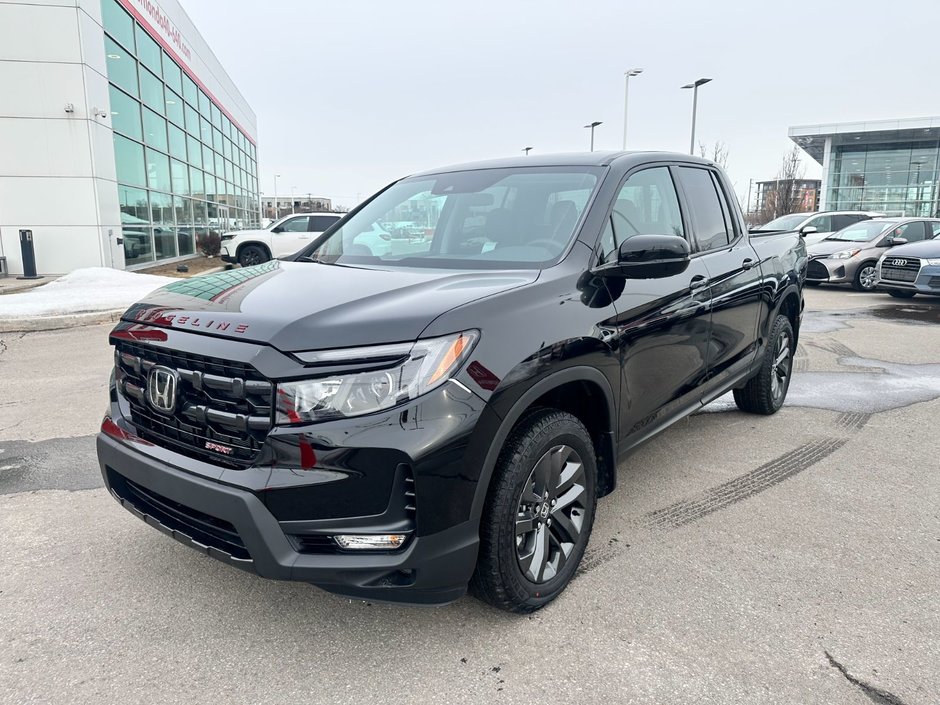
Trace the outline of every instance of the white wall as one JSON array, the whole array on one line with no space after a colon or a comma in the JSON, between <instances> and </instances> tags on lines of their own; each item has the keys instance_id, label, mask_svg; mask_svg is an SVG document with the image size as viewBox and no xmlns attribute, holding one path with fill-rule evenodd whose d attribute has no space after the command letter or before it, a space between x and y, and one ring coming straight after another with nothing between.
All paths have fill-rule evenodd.
<instances>
[{"instance_id":1,"label":"white wall","mask_svg":"<svg viewBox=\"0 0 940 705\"><path fill-rule=\"evenodd\" d=\"M0 254L5 255L10 273L22 273L19 239L19 229L33 229L38 267L42 273L63 273L81 266L99 266L112 263L103 251L91 135L93 129L100 129L90 108L108 109L107 104L89 105L81 23L90 21L86 12L78 7L75 0L30 0L26 2L0 0L0 183ZM102 46L101 33L87 41ZM65 104L72 103L75 112L66 113ZM109 156L113 178L113 147Z\"/></svg>"},{"instance_id":2,"label":"white wall","mask_svg":"<svg viewBox=\"0 0 940 705\"><path fill-rule=\"evenodd\" d=\"M8 272L22 274L19 229L33 229L38 269L43 274L61 274L83 266L124 266L123 249L115 244L121 223L117 192L100 0L0 0L0 255L6 256ZM256 137L256 117L177 0L121 0L196 77L253 141ZM66 113L66 103L74 105L74 112Z\"/></svg>"}]
</instances>

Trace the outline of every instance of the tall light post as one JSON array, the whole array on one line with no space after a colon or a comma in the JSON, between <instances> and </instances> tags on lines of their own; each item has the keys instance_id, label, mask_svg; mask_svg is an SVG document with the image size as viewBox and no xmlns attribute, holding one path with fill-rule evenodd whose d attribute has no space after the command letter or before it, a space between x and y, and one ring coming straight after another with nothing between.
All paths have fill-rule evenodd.
<instances>
[{"instance_id":1,"label":"tall light post","mask_svg":"<svg viewBox=\"0 0 940 705\"><path fill-rule=\"evenodd\" d=\"M595 121L583 127L591 129L590 147L590 151L593 152L594 150L594 134L595 128L603 123L600 121Z\"/></svg>"},{"instance_id":2,"label":"tall light post","mask_svg":"<svg viewBox=\"0 0 940 705\"><path fill-rule=\"evenodd\" d=\"M277 221L279 217L279 212L277 192L277 179L282 175L276 174L274 176L274 221Z\"/></svg>"},{"instance_id":3,"label":"tall light post","mask_svg":"<svg viewBox=\"0 0 940 705\"><path fill-rule=\"evenodd\" d=\"M699 87L709 82L714 79L708 78L700 78L694 82L680 87L683 89L693 89L693 103L691 128L690 155L694 155L695 141L696 115L697 113L697 92Z\"/></svg>"},{"instance_id":4,"label":"tall light post","mask_svg":"<svg viewBox=\"0 0 940 705\"><path fill-rule=\"evenodd\" d=\"M291 189L291 213L294 214L295 212L295 196L296 186L292 186Z\"/></svg>"},{"instance_id":5,"label":"tall light post","mask_svg":"<svg viewBox=\"0 0 940 705\"><path fill-rule=\"evenodd\" d=\"M527 157L529 153L533 148L534 147L529 146L527 147L524 147L522 150Z\"/></svg>"},{"instance_id":6,"label":"tall light post","mask_svg":"<svg viewBox=\"0 0 940 705\"><path fill-rule=\"evenodd\" d=\"M642 73L643 69L641 68L633 68L624 72L625 81L624 92L624 107L623 130L623 141L622 148L626 151L627 141L627 129L628 107L628 101L629 79Z\"/></svg>"}]
</instances>

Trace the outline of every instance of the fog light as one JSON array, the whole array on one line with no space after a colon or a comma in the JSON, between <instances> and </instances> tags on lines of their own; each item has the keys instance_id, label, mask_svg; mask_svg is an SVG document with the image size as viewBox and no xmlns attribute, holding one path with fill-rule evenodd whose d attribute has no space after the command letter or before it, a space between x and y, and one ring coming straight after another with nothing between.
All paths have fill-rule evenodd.
<instances>
[{"instance_id":1,"label":"fog light","mask_svg":"<svg viewBox=\"0 0 940 705\"><path fill-rule=\"evenodd\" d=\"M338 545L343 549L358 550L393 550L401 547L407 538L407 534L378 534L374 535L338 535L334 537Z\"/></svg>"}]
</instances>

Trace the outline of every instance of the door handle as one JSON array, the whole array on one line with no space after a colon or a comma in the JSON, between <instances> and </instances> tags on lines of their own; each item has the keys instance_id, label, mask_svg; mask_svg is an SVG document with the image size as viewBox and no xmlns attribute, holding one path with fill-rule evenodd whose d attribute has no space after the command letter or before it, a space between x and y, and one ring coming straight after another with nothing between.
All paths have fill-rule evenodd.
<instances>
[{"instance_id":1,"label":"door handle","mask_svg":"<svg viewBox=\"0 0 940 705\"><path fill-rule=\"evenodd\" d=\"M704 287L709 283L706 277L702 275L696 275L691 279L689 287L693 291Z\"/></svg>"},{"instance_id":2,"label":"door handle","mask_svg":"<svg viewBox=\"0 0 940 705\"><path fill-rule=\"evenodd\" d=\"M742 267L744 270L748 270L752 268L757 264L752 258L745 258L742 263Z\"/></svg>"}]
</instances>

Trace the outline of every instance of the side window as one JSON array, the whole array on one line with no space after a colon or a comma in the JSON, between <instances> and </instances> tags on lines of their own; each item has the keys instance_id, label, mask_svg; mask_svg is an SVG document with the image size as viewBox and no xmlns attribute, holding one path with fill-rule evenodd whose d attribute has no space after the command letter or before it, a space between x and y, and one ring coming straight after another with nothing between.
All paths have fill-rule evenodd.
<instances>
[{"instance_id":1,"label":"side window","mask_svg":"<svg viewBox=\"0 0 940 705\"><path fill-rule=\"evenodd\" d=\"M331 216L317 215L313 215L309 217L309 231L314 232L323 232L336 223L339 218Z\"/></svg>"},{"instance_id":2,"label":"side window","mask_svg":"<svg viewBox=\"0 0 940 705\"><path fill-rule=\"evenodd\" d=\"M935 222L933 221L929 223L932 230L932 237L935 238L940 237L940 222Z\"/></svg>"},{"instance_id":3,"label":"side window","mask_svg":"<svg viewBox=\"0 0 940 705\"><path fill-rule=\"evenodd\" d=\"M898 227L892 234L892 237L900 237L904 238L909 242L923 241L926 238L925 225L924 221L915 221Z\"/></svg>"},{"instance_id":4,"label":"side window","mask_svg":"<svg viewBox=\"0 0 940 705\"><path fill-rule=\"evenodd\" d=\"M688 199L697 243L699 251L704 251L721 248L729 244L733 237L729 231L725 216L726 206L723 206L713 178L708 170L694 167L679 167L679 172L684 191Z\"/></svg>"},{"instance_id":5,"label":"side window","mask_svg":"<svg viewBox=\"0 0 940 705\"><path fill-rule=\"evenodd\" d=\"M828 230L819 229L820 232L837 231L859 222L864 219L862 216L854 215L836 215L832 217L832 227Z\"/></svg>"},{"instance_id":6,"label":"side window","mask_svg":"<svg viewBox=\"0 0 940 705\"><path fill-rule=\"evenodd\" d=\"M832 232L852 223L847 221L846 220L845 225L838 226L840 216L834 216L824 215L812 219L807 225L810 226L815 227L819 233Z\"/></svg>"},{"instance_id":7,"label":"side window","mask_svg":"<svg viewBox=\"0 0 940 705\"><path fill-rule=\"evenodd\" d=\"M293 218L286 221L281 225L281 230L284 232L306 232L308 225L308 217L303 216L301 217Z\"/></svg>"},{"instance_id":8,"label":"side window","mask_svg":"<svg viewBox=\"0 0 940 705\"><path fill-rule=\"evenodd\" d=\"M657 234L685 236L675 186L667 167L655 167L638 172L629 177L618 194L601 238L602 261L609 262L616 259L616 250L625 239L640 234Z\"/></svg>"}]
</instances>

